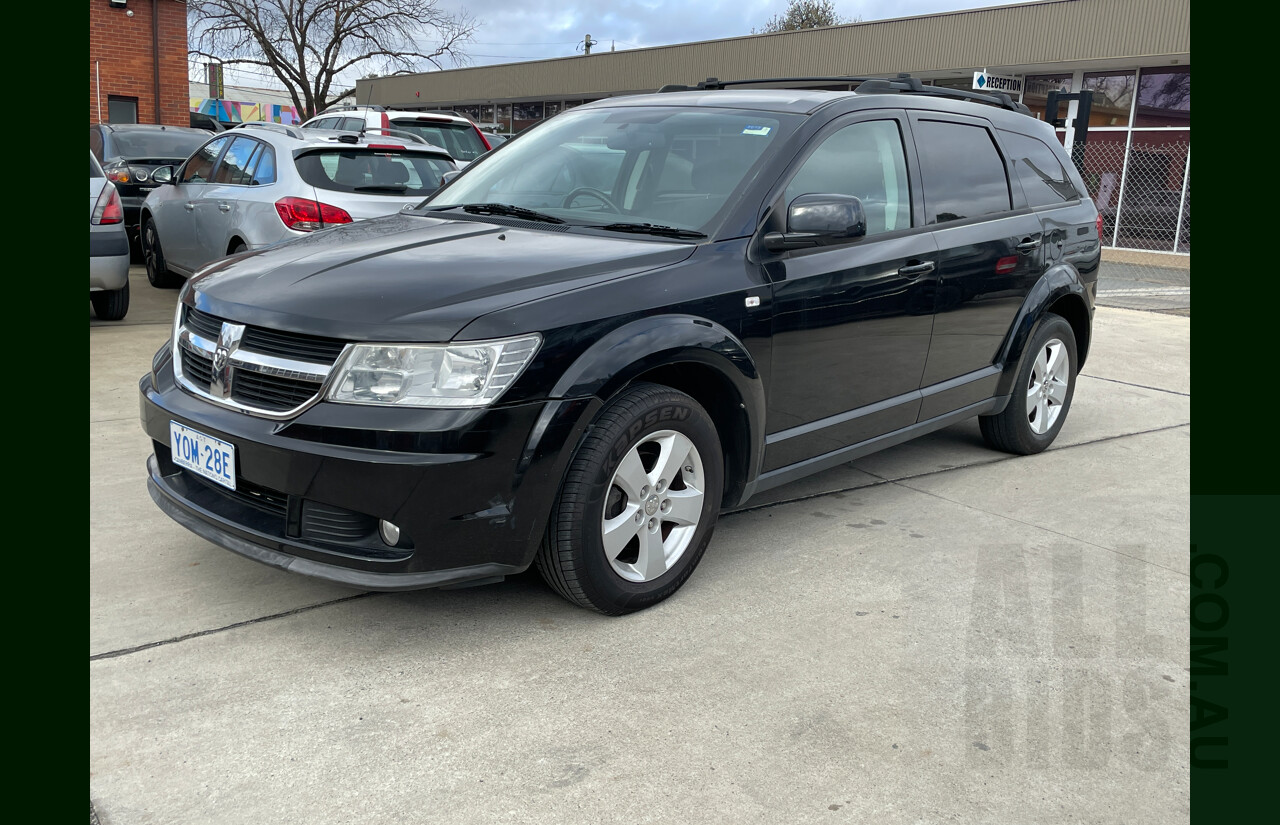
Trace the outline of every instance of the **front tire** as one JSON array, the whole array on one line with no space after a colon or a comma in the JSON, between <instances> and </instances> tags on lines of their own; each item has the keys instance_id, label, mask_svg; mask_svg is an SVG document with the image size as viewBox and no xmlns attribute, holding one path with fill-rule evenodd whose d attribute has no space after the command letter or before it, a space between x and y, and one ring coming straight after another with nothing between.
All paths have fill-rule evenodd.
<instances>
[{"instance_id":1,"label":"front tire","mask_svg":"<svg viewBox=\"0 0 1280 825\"><path fill-rule=\"evenodd\" d=\"M987 444L997 450L1028 456L1043 451L1055 440L1065 421L1074 393L1077 369L1076 339L1071 325L1061 316L1049 313L1041 319L1026 348L1014 385L1014 390L1005 409L999 414L979 417L980 430Z\"/></svg>"},{"instance_id":2,"label":"front tire","mask_svg":"<svg viewBox=\"0 0 1280 825\"><path fill-rule=\"evenodd\" d=\"M567 601L609 615L620 615L647 608L669 597L687 581L708 545L718 516L724 481L723 450L713 421L692 397L661 385L642 383L628 388L601 413L569 465L535 564L548 584Z\"/></svg>"}]
</instances>

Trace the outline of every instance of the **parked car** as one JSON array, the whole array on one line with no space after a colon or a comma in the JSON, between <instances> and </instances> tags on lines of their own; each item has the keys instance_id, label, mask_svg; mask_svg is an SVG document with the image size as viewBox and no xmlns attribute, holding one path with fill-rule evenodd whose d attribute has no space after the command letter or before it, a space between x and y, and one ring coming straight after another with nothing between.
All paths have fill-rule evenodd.
<instances>
[{"instance_id":1,"label":"parked car","mask_svg":"<svg viewBox=\"0 0 1280 825\"><path fill-rule=\"evenodd\" d=\"M219 132L224 131L228 128L223 123L211 115L206 113L196 112L190 112L190 127L202 129L212 132Z\"/></svg>"},{"instance_id":2,"label":"parked car","mask_svg":"<svg viewBox=\"0 0 1280 825\"><path fill-rule=\"evenodd\" d=\"M155 169L163 166L183 163L212 133L206 130L151 124L111 124L101 123L90 126L90 150L101 163L108 178L116 187L123 201L125 226L132 241L136 243L140 234L140 212L143 201L158 184L151 177Z\"/></svg>"},{"instance_id":3,"label":"parked car","mask_svg":"<svg viewBox=\"0 0 1280 825\"><path fill-rule=\"evenodd\" d=\"M362 129L393 129L418 135L429 144L442 148L453 158L460 169L495 146L472 120L453 113L389 110L379 106L359 106L347 105L331 108L302 124L303 129L358 131Z\"/></svg>"},{"instance_id":4,"label":"parked car","mask_svg":"<svg viewBox=\"0 0 1280 825\"><path fill-rule=\"evenodd\" d=\"M130 262L129 241L125 231L122 199L115 187L107 178L96 158L90 153L90 283L91 305L96 315L103 320L121 320L126 316L129 305L128 271Z\"/></svg>"},{"instance_id":5,"label":"parked car","mask_svg":"<svg viewBox=\"0 0 1280 825\"><path fill-rule=\"evenodd\" d=\"M1098 212L1051 128L1005 95L933 88L901 77L861 82L856 92L725 89L720 81L587 104L558 115L461 174L412 211L312 235L263 253L224 260L189 281L180 298L172 335L140 382L142 427L154 443L148 466L150 495L164 512L201 537L262 563L358 588L392 590L485 583L536 566L552 589L571 602L610 615L640 610L675 594L703 556L720 512L769 489L973 417L993 449L1034 454L1052 444L1064 425L1089 348L1100 253Z\"/></svg>"},{"instance_id":6,"label":"parked car","mask_svg":"<svg viewBox=\"0 0 1280 825\"><path fill-rule=\"evenodd\" d=\"M305 132L298 128L265 123L244 123L204 143L183 166L157 168L152 179L161 185L150 194L142 209L142 247L149 280L155 287L175 287L202 266L226 255L261 249L328 227L388 214L420 202L440 185L442 175L457 168L447 154L412 137Z\"/></svg>"},{"instance_id":7,"label":"parked car","mask_svg":"<svg viewBox=\"0 0 1280 825\"><path fill-rule=\"evenodd\" d=\"M1189 194L1185 199L1181 190L1163 190L1129 191L1120 205L1120 246L1138 245L1144 247L1155 243L1167 248L1176 236L1182 245L1189 245L1190 221L1189 217L1190 203ZM1112 206L1103 209L1104 232L1108 233L1115 224L1117 208Z\"/></svg>"}]
</instances>

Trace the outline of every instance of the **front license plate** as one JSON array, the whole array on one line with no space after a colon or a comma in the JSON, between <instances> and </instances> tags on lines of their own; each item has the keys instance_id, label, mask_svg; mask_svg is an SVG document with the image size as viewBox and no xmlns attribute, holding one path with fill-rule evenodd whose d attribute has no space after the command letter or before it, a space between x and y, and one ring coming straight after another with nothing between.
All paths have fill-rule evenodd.
<instances>
[{"instance_id":1,"label":"front license plate","mask_svg":"<svg viewBox=\"0 0 1280 825\"><path fill-rule=\"evenodd\" d=\"M235 475L235 446L172 421L170 425L170 446L174 463L232 490L236 490Z\"/></svg>"}]
</instances>

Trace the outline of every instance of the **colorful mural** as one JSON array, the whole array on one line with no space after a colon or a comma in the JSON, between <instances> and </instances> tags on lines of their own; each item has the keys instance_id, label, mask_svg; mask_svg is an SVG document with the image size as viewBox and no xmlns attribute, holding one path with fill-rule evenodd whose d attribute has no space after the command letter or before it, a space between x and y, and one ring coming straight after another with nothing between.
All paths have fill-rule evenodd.
<instances>
[{"instance_id":1,"label":"colorful mural","mask_svg":"<svg viewBox=\"0 0 1280 825\"><path fill-rule=\"evenodd\" d=\"M189 104L191 111L209 115L224 123L235 123L259 121L267 121L291 125L299 124L302 120L296 108L290 105L258 103L243 101L237 101L191 98Z\"/></svg>"}]
</instances>

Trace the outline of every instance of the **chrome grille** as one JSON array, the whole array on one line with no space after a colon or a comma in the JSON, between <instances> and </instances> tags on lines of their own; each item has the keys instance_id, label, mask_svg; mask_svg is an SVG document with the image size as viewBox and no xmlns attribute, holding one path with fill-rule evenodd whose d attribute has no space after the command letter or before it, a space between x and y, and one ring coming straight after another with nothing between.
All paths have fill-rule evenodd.
<instances>
[{"instance_id":1,"label":"chrome grille","mask_svg":"<svg viewBox=\"0 0 1280 825\"><path fill-rule=\"evenodd\" d=\"M176 342L175 372L180 383L189 390L209 400L253 414L281 418L295 414L317 399L327 380L331 369L346 345L339 340L236 324L188 306L184 311Z\"/></svg>"}]
</instances>

